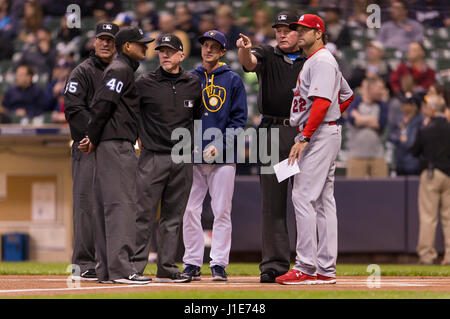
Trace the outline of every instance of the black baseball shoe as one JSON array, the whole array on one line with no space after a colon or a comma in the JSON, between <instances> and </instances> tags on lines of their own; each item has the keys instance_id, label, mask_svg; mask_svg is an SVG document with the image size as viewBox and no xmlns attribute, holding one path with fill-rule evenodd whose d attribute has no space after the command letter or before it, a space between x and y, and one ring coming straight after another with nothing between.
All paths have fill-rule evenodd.
<instances>
[{"instance_id":1,"label":"black baseball shoe","mask_svg":"<svg viewBox=\"0 0 450 319\"><path fill-rule=\"evenodd\" d=\"M178 272L174 274L169 277L157 277L155 278L155 282L160 283L186 283L191 281L191 278L186 276L182 276L182 274Z\"/></svg>"},{"instance_id":2,"label":"black baseball shoe","mask_svg":"<svg viewBox=\"0 0 450 319\"><path fill-rule=\"evenodd\" d=\"M150 277L144 276L137 273L135 274L133 274L125 278L118 279L112 280L116 283L127 284L133 284L144 285L149 283L153 280Z\"/></svg>"},{"instance_id":3,"label":"black baseball shoe","mask_svg":"<svg viewBox=\"0 0 450 319\"><path fill-rule=\"evenodd\" d=\"M183 277L191 278L189 279L192 281L197 281L201 280L201 274L200 269L202 269L198 266L187 264L186 267L181 275Z\"/></svg>"},{"instance_id":4,"label":"black baseball shoe","mask_svg":"<svg viewBox=\"0 0 450 319\"><path fill-rule=\"evenodd\" d=\"M269 269L269 270L263 272L260 276L260 283L275 283L275 280L277 276L276 272L273 270Z\"/></svg>"},{"instance_id":5,"label":"black baseball shoe","mask_svg":"<svg viewBox=\"0 0 450 319\"><path fill-rule=\"evenodd\" d=\"M216 266L211 267L212 279L214 281L227 281L227 275L224 267L218 265L214 265Z\"/></svg>"},{"instance_id":6,"label":"black baseball shoe","mask_svg":"<svg viewBox=\"0 0 450 319\"><path fill-rule=\"evenodd\" d=\"M95 270L94 269L90 269L83 272L79 275L76 275L72 274L72 280L75 281L98 281L98 278Z\"/></svg>"}]
</instances>

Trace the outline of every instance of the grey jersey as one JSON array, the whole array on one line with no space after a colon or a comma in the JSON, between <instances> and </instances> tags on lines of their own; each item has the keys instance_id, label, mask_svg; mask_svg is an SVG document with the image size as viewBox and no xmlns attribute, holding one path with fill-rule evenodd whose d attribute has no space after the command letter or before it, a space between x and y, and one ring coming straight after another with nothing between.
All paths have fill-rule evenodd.
<instances>
[{"instance_id":1,"label":"grey jersey","mask_svg":"<svg viewBox=\"0 0 450 319\"><path fill-rule=\"evenodd\" d=\"M291 107L290 126L304 126L309 118L311 107L314 101L314 97L320 97L332 101L324 119L324 122L336 121L341 116L339 103L345 101L351 97L353 93L345 79L343 77L336 60L332 54L327 49L323 47L308 58L299 74L294 92L294 96Z\"/></svg>"}]
</instances>

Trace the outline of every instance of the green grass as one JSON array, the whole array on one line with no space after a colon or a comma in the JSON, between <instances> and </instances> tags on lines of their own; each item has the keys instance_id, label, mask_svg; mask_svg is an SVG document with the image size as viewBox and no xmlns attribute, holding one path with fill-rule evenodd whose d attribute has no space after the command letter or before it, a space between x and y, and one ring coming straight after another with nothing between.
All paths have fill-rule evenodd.
<instances>
[{"instance_id":1,"label":"green grass","mask_svg":"<svg viewBox=\"0 0 450 319\"><path fill-rule=\"evenodd\" d=\"M408 291L391 291L374 289L367 291L357 291L351 290L347 291L299 290L280 290L274 291L269 284L266 291L259 290L255 291L240 289L242 290L201 291L187 290L123 293L119 292L115 293L75 294L52 296L21 296L16 298L63 299L182 299L450 299L450 292L440 292L422 291L418 292ZM0 275L68 275L70 269L67 263L10 262L0 262ZM380 265L381 276L450 276L450 266L397 265L386 265ZM231 263L227 269L227 273L231 276L259 276L259 269L257 263ZM366 277L372 274L367 271L368 265L358 264L339 264L337 268L337 276L362 276ZM145 273L153 277L156 273L156 264L149 264ZM202 268L202 274L207 276L210 274L209 265L205 264Z\"/></svg>"},{"instance_id":2,"label":"green grass","mask_svg":"<svg viewBox=\"0 0 450 319\"><path fill-rule=\"evenodd\" d=\"M372 291L316 291L288 290L284 291L280 290L274 291L228 290L224 291L195 291L191 290L187 291L165 291L151 292L129 293L112 293L78 294L58 295L57 299L192 299L288 299L450 299L450 292L436 292L424 291L420 292L404 291L380 291L375 289ZM54 299L54 296L33 296L32 299ZM19 297L22 298L31 298L29 297Z\"/></svg>"},{"instance_id":3,"label":"green grass","mask_svg":"<svg viewBox=\"0 0 450 319\"><path fill-rule=\"evenodd\" d=\"M69 263L49 263L27 262L0 262L0 275L65 275L69 274L68 267ZM450 276L450 266L441 266L435 265L431 266L419 265L394 265L384 264L380 266L381 276ZM227 269L227 273L232 276L259 276L259 271L258 264L254 263L231 263ZM368 265L340 264L337 267L337 276L367 276L370 274L367 270ZM156 264L149 264L146 269L145 274L153 276L156 274ZM210 274L209 266L206 263L201 270L204 275Z\"/></svg>"}]
</instances>

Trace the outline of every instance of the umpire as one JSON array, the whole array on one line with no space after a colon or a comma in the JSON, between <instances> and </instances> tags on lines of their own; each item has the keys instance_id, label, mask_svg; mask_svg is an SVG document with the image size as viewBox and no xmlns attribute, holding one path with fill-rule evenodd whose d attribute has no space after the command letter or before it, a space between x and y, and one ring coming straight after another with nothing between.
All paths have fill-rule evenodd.
<instances>
[{"instance_id":1,"label":"umpire","mask_svg":"<svg viewBox=\"0 0 450 319\"><path fill-rule=\"evenodd\" d=\"M190 278L182 277L179 269L175 262L181 231L183 215L189 198L193 177L193 163L175 163L172 159L172 148L179 142L171 139L173 130L179 128L185 128L189 130L191 138L191 148L193 144L193 135L194 119L200 119L202 114L201 101L201 82L196 76L183 70L180 65L184 58L183 47L179 38L172 34L163 34L158 39L156 48L161 66L152 72L142 75L137 79L136 84L141 96L140 108L142 121L139 135L143 146L139 159L137 175L137 190L138 210L136 222L137 231L136 252L134 261L137 270L142 273L146 267L150 246L150 236L157 223L156 219L158 204L161 199L161 212L158 228L158 253L156 282L189 282Z\"/></svg>"},{"instance_id":2,"label":"umpire","mask_svg":"<svg viewBox=\"0 0 450 319\"><path fill-rule=\"evenodd\" d=\"M144 284L151 282L151 278L138 274L132 263L132 259L134 252L135 240L136 194L136 170L138 158L134 148L138 135L139 97L135 84L134 73L139 66L137 61L145 59L147 46L153 39L144 37L142 31L136 27L123 27L116 35L116 47L119 55L104 71L103 77L95 94L92 104L93 114L88 126L88 137L80 143L80 148L89 153L95 149L94 197L95 233L96 251L98 259L96 271L100 281L105 282L111 281L119 283Z\"/></svg>"},{"instance_id":3,"label":"umpire","mask_svg":"<svg viewBox=\"0 0 450 319\"><path fill-rule=\"evenodd\" d=\"M79 274L75 273L71 276L75 280L98 280L95 271L95 253L93 227L92 204L92 183L94 167L94 154L84 154L78 149L79 143L87 134L88 123L91 113L89 105L94 95L95 90L102 77L103 71L112 62L115 53L114 38L119 29L118 25L111 23L99 23L96 27L96 33L94 43L94 50L89 57L72 71L68 78L64 94L65 116L69 124L73 141L71 153L71 160L73 183L73 247L72 264L79 266Z\"/></svg>"},{"instance_id":4,"label":"umpire","mask_svg":"<svg viewBox=\"0 0 450 319\"><path fill-rule=\"evenodd\" d=\"M258 141L264 138L268 149L271 144L271 128L279 129L279 155L280 160L286 159L289 155L290 149L297 133L295 128L291 127L289 123L291 103L293 98L293 89L296 84L297 77L306 59L298 45L298 33L289 29L289 23L298 21L298 15L289 11L283 11L278 14L274 26L277 44L276 48L266 45L262 45L252 48L251 40L246 36L241 34L236 44L239 49L238 53L239 61L243 66L245 72L256 72L259 81L258 104L259 110L263 117L259 128L268 128L267 137L258 130ZM260 182L262 193L262 261L260 265L260 283L274 283L276 277L282 275L288 271L290 266L290 246L287 227L286 216L288 188L288 180L278 184L275 174L260 173ZM261 165L272 166L277 163L260 164Z\"/></svg>"}]
</instances>

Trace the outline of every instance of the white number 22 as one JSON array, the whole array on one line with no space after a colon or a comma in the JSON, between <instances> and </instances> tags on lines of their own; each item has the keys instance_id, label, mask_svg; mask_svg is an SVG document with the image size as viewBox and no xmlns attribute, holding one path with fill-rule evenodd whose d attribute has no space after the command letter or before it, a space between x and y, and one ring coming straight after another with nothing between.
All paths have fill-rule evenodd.
<instances>
[{"instance_id":1,"label":"white number 22","mask_svg":"<svg viewBox=\"0 0 450 319\"><path fill-rule=\"evenodd\" d=\"M113 78L107 82L106 86L109 87L110 90L114 91L114 90L118 93L120 93L122 89L123 85L123 83L122 81L118 81L115 79L117 78ZM117 84L116 85L116 80L117 82Z\"/></svg>"}]
</instances>

